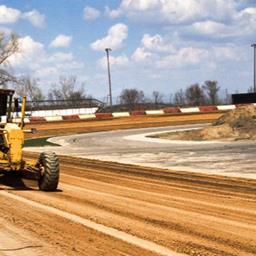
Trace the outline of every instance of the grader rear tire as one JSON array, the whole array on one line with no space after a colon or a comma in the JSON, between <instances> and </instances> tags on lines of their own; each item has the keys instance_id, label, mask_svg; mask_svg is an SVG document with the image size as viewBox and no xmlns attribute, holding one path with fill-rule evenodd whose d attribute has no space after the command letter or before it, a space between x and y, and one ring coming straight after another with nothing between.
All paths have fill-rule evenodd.
<instances>
[{"instance_id":1,"label":"grader rear tire","mask_svg":"<svg viewBox=\"0 0 256 256\"><path fill-rule=\"evenodd\" d=\"M59 160L57 156L54 152L44 152L40 154L39 159L39 164L41 171L40 177L38 183L39 185L39 189L43 191L55 191L57 188L59 180Z\"/></svg>"}]
</instances>

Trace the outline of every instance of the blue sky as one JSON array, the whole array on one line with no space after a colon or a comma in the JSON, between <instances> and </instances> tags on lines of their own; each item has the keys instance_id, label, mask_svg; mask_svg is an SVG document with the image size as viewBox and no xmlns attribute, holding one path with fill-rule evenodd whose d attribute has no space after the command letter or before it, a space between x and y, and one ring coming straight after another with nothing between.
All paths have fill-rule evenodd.
<instances>
[{"instance_id":1,"label":"blue sky","mask_svg":"<svg viewBox=\"0 0 256 256\"><path fill-rule=\"evenodd\" d=\"M137 88L143 90L149 98L155 89L164 94L167 100L173 92L197 82L201 84L206 80L217 80L223 91L227 89L231 92L245 92L253 83L253 52L250 44L256 41L256 0L118 0L111 1L103 0L90 1L80 0L23 0L0 0L0 30L9 33L13 31L19 35L21 51L9 60L9 68L17 75L29 75L37 79L45 95L54 82L58 81L58 76L76 75L80 85L83 84L87 93L101 99L106 98L108 93L105 47L112 47L111 58L111 66L114 98L125 88Z\"/></svg>"}]
</instances>

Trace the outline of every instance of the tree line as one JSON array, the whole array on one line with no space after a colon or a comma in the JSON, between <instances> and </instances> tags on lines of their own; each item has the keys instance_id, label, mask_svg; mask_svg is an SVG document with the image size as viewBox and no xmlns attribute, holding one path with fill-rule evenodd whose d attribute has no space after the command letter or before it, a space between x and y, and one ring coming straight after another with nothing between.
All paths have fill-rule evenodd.
<instances>
[{"instance_id":1,"label":"tree line","mask_svg":"<svg viewBox=\"0 0 256 256\"><path fill-rule=\"evenodd\" d=\"M169 99L164 98L164 94L156 90L152 92L151 97L146 97L144 92L135 88L129 89L124 89L121 93L119 97L119 104L126 105L132 108L137 105L142 104L153 104L157 107L159 105L165 104L173 106L193 106L208 105L227 104L231 103L231 98L226 89L224 97L219 95L221 87L219 86L217 81L213 80L206 80L203 85L197 83L190 85L184 89L179 90L173 94L170 94Z\"/></svg>"}]
</instances>

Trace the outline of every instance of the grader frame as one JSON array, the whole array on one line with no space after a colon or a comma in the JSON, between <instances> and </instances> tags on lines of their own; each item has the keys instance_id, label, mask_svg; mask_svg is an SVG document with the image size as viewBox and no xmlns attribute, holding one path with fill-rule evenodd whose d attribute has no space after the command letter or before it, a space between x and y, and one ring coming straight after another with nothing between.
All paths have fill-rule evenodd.
<instances>
[{"instance_id":1,"label":"grader frame","mask_svg":"<svg viewBox=\"0 0 256 256\"><path fill-rule=\"evenodd\" d=\"M25 118L26 97L23 97L21 110L20 123L14 123L12 117L14 112L18 112L18 107L19 105L17 99L13 100L14 90L0 89L0 115L1 119L0 130L0 172L3 173L11 171L17 172L21 174L26 174L31 173L34 178L38 180L39 189L46 191L53 191L57 189L59 178L59 162L58 158L54 152L42 152L37 161L28 161L23 158L23 149L25 138L25 133L33 133L34 130L24 130L25 124L24 120Z\"/></svg>"}]
</instances>

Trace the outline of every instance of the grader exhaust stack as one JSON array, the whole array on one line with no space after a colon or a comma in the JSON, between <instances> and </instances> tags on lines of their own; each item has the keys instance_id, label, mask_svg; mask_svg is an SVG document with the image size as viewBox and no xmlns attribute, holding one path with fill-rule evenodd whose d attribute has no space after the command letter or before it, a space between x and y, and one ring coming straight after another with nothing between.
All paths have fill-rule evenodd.
<instances>
[{"instance_id":1,"label":"grader exhaust stack","mask_svg":"<svg viewBox=\"0 0 256 256\"><path fill-rule=\"evenodd\" d=\"M13 90L0 89L0 116L4 118L4 120L1 120L0 129L0 172L16 171L20 173L25 173L29 172L35 174L34 177L36 177L38 181L39 189L46 191L52 191L56 190L58 185L59 179L59 162L58 158L54 152L45 152L41 153L37 161L28 161L24 160L22 151L24 144L25 133L29 132L33 132L33 130L24 130L25 122L25 115L26 97L23 97L21 113L20 122L19 124L12 122L13 104L12 99L14 94Z\"/></svg>"}]
</instances>

